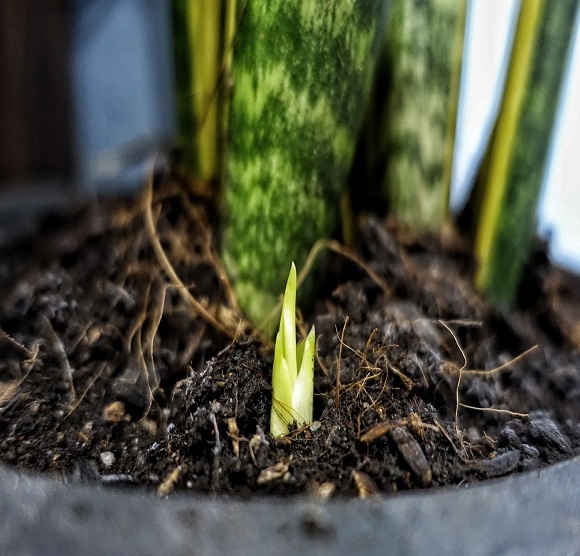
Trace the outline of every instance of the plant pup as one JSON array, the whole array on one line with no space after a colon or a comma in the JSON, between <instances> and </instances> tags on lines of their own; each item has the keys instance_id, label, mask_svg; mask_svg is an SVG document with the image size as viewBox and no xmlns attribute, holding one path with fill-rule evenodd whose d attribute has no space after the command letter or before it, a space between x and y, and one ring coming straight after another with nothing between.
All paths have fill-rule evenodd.
<instances>
[{"instance_id":1,"label":"plant pup","mask_svg":"<svg viewBox=\"0 0 580 556\"><path fill-rule=\"evenodd\" d=\"M272 403L270 427L271 434L276 437L281 436L288 433L288 425L293 422L302 425L312 423L313 407L313 392L315 329L313 325L306 338L297 345L296 340L295 308L296 298L296 269L294 263L292 263L285 290L279 329L276 337L272 379Z\"/></svg>"}]
</instances>

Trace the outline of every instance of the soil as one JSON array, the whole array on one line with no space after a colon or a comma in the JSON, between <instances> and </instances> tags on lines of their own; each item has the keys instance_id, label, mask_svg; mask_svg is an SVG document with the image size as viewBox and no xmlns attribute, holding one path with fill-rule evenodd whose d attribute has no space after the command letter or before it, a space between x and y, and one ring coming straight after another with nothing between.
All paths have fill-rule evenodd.
<instances>
[{"instance_id":1,"label":"soil","mask_svg":"<svg viewBox=\"0 0 580 556\"><path fill-rule=\"evenodd\" d=\"M57 475L69 481L87 481L113 485L144 485L164 495L180 489L243 495L312 493L319 496L358 495L463 483L541 467L580 453L580 289L578 279L550 265L540 245L528 269L516 310L509 313L492 309L471 285L474 265L465 242L449 229L438 238L413 239L393 223L370 217L362 218L356 251L335 246L328 257L330 272L319 288L318 300L299 323L304 331L314 322L318 336L315 388L315 422L278 440L269 435L272 345L237 324L235 303L214 251L215 213L210 204L185 193L184 181L173 175L155 193L154 200L115 201L91 207L72 219L48 218L34 240L3 249L0 254L0 462ZM143 206L149 206L158 240L174 270L206 314L205 318L170 280L150 242Z\"/></svg>"}]
</instances>

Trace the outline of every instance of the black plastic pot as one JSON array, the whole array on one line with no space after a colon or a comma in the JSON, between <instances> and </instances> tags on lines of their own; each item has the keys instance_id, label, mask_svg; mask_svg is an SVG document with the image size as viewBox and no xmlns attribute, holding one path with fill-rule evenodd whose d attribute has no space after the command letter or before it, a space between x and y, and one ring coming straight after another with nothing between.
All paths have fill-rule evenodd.
<instances>
[{"instance_id":1,"label":"black plastic pot","mask_svg":"<svg viewBox=\"0 0 580 556\"><path fill-rule=\"evenodd\" d=\"M215 555L282 556L292 554L346 556L357 554L380 555L468 555L551 556L580 554L580 457L542 470L488 482L422 492L405 493L362 500L333 500L326 502L309 498L257 498L246 501L221 497L179 494L165 500L141 491L117 491L86 485L68 485L43 477L35 477L6 468L0 468L0 553L13 556L78 554L83 556L102 555Z\"/></svg>"}]
</instances>

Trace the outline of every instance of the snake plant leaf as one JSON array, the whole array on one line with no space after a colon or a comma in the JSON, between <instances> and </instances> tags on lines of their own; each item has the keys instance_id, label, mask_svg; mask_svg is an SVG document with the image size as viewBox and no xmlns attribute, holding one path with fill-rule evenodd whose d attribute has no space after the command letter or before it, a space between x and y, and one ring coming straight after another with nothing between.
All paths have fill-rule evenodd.
<instances>
[{"instance_id":1,"label":"snake plant leaf","mask_svg":"<svg viewBox=\"0 0 580 556\"><path fill-rule=\"evenodd\" d=\"M492 138L480 173L479 182L472 196L474 200L476 220L475 251L479 264L476 280L478 286L498 305L508 307L514 303L520 278L534 239L536 228L535 215L543 178L562 79L569 59L568 53L574 26L578 13L579 0L527 0L522 3L517 26L504 96Z\"/></svg>"}]
</instances>

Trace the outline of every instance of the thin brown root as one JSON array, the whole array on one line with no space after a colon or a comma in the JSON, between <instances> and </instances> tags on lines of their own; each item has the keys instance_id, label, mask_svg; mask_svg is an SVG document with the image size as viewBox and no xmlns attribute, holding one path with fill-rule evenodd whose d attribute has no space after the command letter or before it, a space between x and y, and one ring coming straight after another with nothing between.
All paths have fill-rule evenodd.
<instances>
[{"instance_id":1,"label":"thin brown root","mask_svg":"<svg viewBox=\"0 0 580 556\"><path fill-rule=\"evenodd\" d=\"M142 339L142 329L141 332L135 336L135 352L140 371L139 375L142 376L143 380L148 392L148 403L144 415L148 415L154 400L154 393L151 388L148 369L143 350Z\"/></svg>"},{"instance_id":2,"label":"thin brown root","mask_svg":"<svg viewBox=\"0 0 580 556\"><path fill-rule=\"evenodd\" d=\"M146 332L144 340L144 351L147 355L148 380L150 389L152 393L156 392L159 386L159 377L155 369L154 356L154 343L155 337L162 319L165 302L166 293L169 285L163 285L156 293L151 311L149 316L150 324L149 328Z\"/></svg>"},{"instance_id":3,"label":"thin brown root","mask_svg":"<svg viewBox=\"0 0 580 556\"><path fill-rule=\"evenodd\" d=\"M466 370L467 358L465 353L454 331L443 321L439 319L439 323L443 325L450 333L454 339L458 348L462 355L464 360L464 364L458 371L459 376L456 387L455 428L459 437L458 420L459 407L479 411L500 413L516 417L529 418L529 414L521 413L503 409L489 408L484 408L472 406L460 402L459 393L461 379L463 375L478 376L486 376L498 373L510 368L511 366L520 361L525 357L536 350L539 346L535 345L529 349L502 365L490 370Z\"/></svg>"},{"instance_id":4,"label":"thin brown root","mask_svg":"<svg viewBox=\"0 0 580 556\"><path fill-rule=\"evenodd\" d=\"M96 381L102 374L106 366L106 363L103 363L100 368L98 372L91 380L86 388L76 400L74 404L71 408L58 424L53 428L50 434L54 434L63 424L78 408L85 397Z\"/></svg>"},{"instance_id":5,"label":"thin brown root","mask_svg":"<svg viewBox=\"0 0 580 556\"><path fill-rule=\"evenodd\" d=\"M513 365L517 363L540 347L537 345L535 345L530 348L519 355L515 357L509 361L493 369L489 370L464 370L463 373L465 375L480 376L486 376L498 373L508 369Z\"/></svg>"},{"instance_id":6,"label":"thin brown root","mask_svg":"<svg viewBox=\"0 0 580 556\"><path fill-rule=\"evenodd\" d=\"M525 413L521 413L515 412L508 410L502 409L498 409L491 407L487 408L477 407L461 403L460 406L464 408L478 411L487 412L492 412L506 414L512 416L524 418L528 418L529 414Z\"/></svg>"},{"instance_id":7,"label":"thin brown root","mask_svg":"<svg viewBox=\"0 0 580 556\"><path fill-rule=\"evenodd\" d=\"M406 375L396 367L392 365L389 365L388 368L390 368L397 377L402 381L408 391L413 387L413 381Z\"/></svg>"},{"instance_id":8,"label":"thin brown root","mask_svg":"<svg viewBox=\"0 0 580 556\"><path fill-rule=\"evenodd\" d=\"M377 328L374 328L368 338L363 351L363 360L368 360L366 356L372 341L373 340L375 335L377 334L378 330Z\"/></svg>"},{"instance_id":9,"label":"thin brown root","mask_svg":"<svg viewBox=\"0 0 580 556\"><path fill-rule=\"evenodd\" d=\"M213 248L213 240L210 227L201 214L199 210L182 191L180 198L183 205L193 222L197 224L203 236L203 246L204 254L216 272L219 282L222 287L232 311L237 314L241 314L235 293L219 257Z\"/></svg>"},{"instance_id":10,"label":"thin brown root","mask_svg":"<svg viewBox=\"0 0 580 556\"><path fill-rule=\"evenodd\" d=\"M188 366L191 362L195 353L199 347L204 336L206 332L206 328L205 324L202 324L196 333L190 336L188 342L182 352L178 359L177 368L183 368Z\"/></svg>"},{"instance_id":11,"label":"thin brown root","mask_svg":"<svg viewBox=\"0 0 580 556\"><path fill-rule=\"evenodd\" d=\"M387 296L391 297L393 293L392 289L380 275L374 271L370 265L352 249L347 247L335 240L327 238L321 238L315 243L311 249L304 265L297 278L297 286L301 285L310 271L319 253L326 249L336 253L351 261L365 271L368 275Z\"/></svg>"},{"instance_id":12,"label":"thin brown root","mask_svg":"<svg viewBox=\"0 0 580 556\"><path fill-rule=\"evenodd\" d=\"M164 251L155 228L152 211L153 169L149 174L144 192L143 207L147 232L153 249L159 263L173 285L185 301L190 304L197 315L214 328L221 333L230 338L235 338L235 331L221 323L190 293L177 274Z\"/></svg>"},{"instance_id":13,"label":"thin brown root","mask_svg":"<svg viewBox=\"0 0 580 556\"><path fill-rule=\"evenodd\" d=\"M329 250L349 260L361 268L377 285L385 294L388 297L392 297L393 293L392 289L382 277L372 269L370 265L352 249L335 240L327 238L321 238L315 242L310 251L303 267L297 277L297 289L303 283L311 270L315 261L320 253L325 250ZM271 323L281 311L282 300L280 300L260 325L257 330L263 331L268 329Z\"/></svg>"},{"instance_id":14,"label":"thin brown root","mask_svg":"<svg viewBox=\"0 0 580 556\"><path fill-rule=\"evenodd\" d=\"M27 358L27 360L31 360L34 356L34 352L30 350L16 340L1 328L0 329L0 338L3 338L19 350L22 351Z\"/></svg>"},{"instance_id":15,"label":"thin brown root","mask_svg":"<svg viewBox=\"0 0 580 556\"><path fill-rule=\"evenodd\" d=\"M126 335L124 344L125 346L125 351L127 354L131 353L134 338L138 333L140 334L143 326L147 318L147 309L151 293L152 285L152 281L148 281L147 288L141 309L138 314L133 320Z\"/></svg>"},{"instance_id":16,"label":"thin brown root","mask_svg":"<svg viewBox=\"0 0 580 556\"><path fill-rule=\"evenodd\" d=\"M440 323L447 329L454 339L459 350L463 356L464 362L462 366L459 370L459 374L456 387L456 396L455 419L455 424L456 434L460 436L458 421L458 417L460 404L460 397L459 393L462 374L464 370L467 365L467 357L454 331L443 321L439 320Z\"/></svg>"},{"instance_id":17,"label":"thin brown root","mask_svg":"<svg viewBox=\"0 0 580 556\"><path fill-rule=\"evenodd\" d=\"M315 353L315 357L319 367L322 369L324 375L327 377L329 376L329 369L323 363L320 357L318 352L319 342L319 337L316 338Z\"/></svg>"},{"instance_id":18,"label":"thin brown root","mask_svg":"<svg viewBox=\"0 0 580 556\"><path fill-rule=\"evenodd\" d=\"M365 356L365 354L353 348L347 344L345 342L344 347L356 356L361 359L362 363L367 367L372 368L376 367L370 363ZM338 332L337 334L337 338L341 341L341 337L338 337Z\"/></svg>"},{"instance_id":19,"label":"thin brown root","mask_svg":"<svg viewBox=\"0 0 580 556\"><path fill-rule=\"evenodd\" d=\"M344 336L347 325L350 317L346 316L344 322L342 332L340 340L339 352L337 362L336 387L335 394L335 406L338 410L340 401L340 378L341 368L342 352L342 348L344 344Z\"/></svg>"},{"instance_id":20,"label":"thin brown root","mask_svg":"<svg viewBox=\"0 0 580 556\"><path fill-rule=\"evenodd\" d=\"M127 368L123 381L135 387L140 376L147 389L148 399L148 404L146 409L145 416L149 413L158 381L153 376L154 372L152 347L155 332L146 334L144 332L144 327L148 319L149 307L152 296L153 282L150 280L147 285L140 310L136 317L133 321L125 338L125 350L127 354L132 354L136 360L138 367L138 373L133 377ZM151 364L148 365L144 355L143 340L145 334L145 340L146 348L149 348L149 339L151 343ZM154 322L156 314L161 313L158 317L160 319L162 315L163 306L161 306L161 311L153 309ZM163 293L163 301L165 296L165 292L168 286L165 285L160 289ZM152 330L156 330L155 323Z\"/></svg>"},{"instance_id":21,"label":"thin brown root","mask_svg":"<svg viewBox=\"0 0 580 556\"><path fill-rule=\"evenodd\" d=\"M467 463L468 460L464 452L457 447L449 434L438 420L435 419L434 422L437 429L441 432L448 442L452 447L456 454L462 461L462 462Z\"/></svg>"},{"instance_id":22,"label":"thin brown root","mask_svg":"<svg viewBox=\"0 0 580 556\"><path fill-rule=\"evenodd\" d=\"M65 380L68 384L70 393L71 402L76 401L76 395L70 363L63 344L61 340L56 333L49 319L44 314L41 318L44 331L49 337L51 341L51 346L58 361Z\"/></svg>"},{"instance_id":23,"label":"thin brown root","mask_svg":"<svg viewBox=\"0 0 580 556\"><path fill-rule=\"evenodd\" d=\"M357 434L361 435L360 434L360 422L362 417L368 412L374 409L379 415L383 414L382 408L379 404L379 402L383 397L387 389L387 381L385 377L380 391L374 400L370 394L367 391L364 384L367 380L379 378L380 375L367 375L364 380L361 386L361 390L367 395L371 402L363 411L357 419Z\"/></svg>"},{"instance_id":24,"label":"thin brown root","mask_svg":"<svg viewBox=\"0 0 580 556\"><path fill-rule=\"evenodd\" d=\"M220 351L217 355L218 358L221 357L231 349L235 344L237 340L239 333L241 330L241 324L240 326L236 332L236 333L227 346Z\"/></svg>"}]
</instances>

